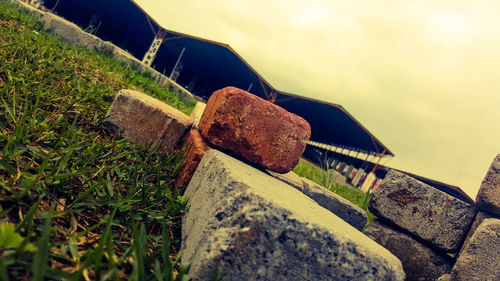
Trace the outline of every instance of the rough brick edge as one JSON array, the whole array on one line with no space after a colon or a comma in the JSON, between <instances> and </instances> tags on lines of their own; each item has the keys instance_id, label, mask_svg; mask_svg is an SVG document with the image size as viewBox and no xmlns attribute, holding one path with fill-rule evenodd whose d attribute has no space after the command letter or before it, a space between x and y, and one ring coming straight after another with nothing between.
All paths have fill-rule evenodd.
<instances>
[{"instance_id":1,"label":"rough brick edge","mask_svg":"<svg viewBox=\"0 0 500 281\"><path fill-rule=\"evenodd\" d=\"M212 149L210 145L203 138L200 133L198 129L192 129L189 133L186 141L184 145L184 150L183 152L184 156L183 167L176 181L176 186L179 187L183 186L187 186L198 166L201 160L204 155L208 150Z\"/></svg>"}]
</instances>

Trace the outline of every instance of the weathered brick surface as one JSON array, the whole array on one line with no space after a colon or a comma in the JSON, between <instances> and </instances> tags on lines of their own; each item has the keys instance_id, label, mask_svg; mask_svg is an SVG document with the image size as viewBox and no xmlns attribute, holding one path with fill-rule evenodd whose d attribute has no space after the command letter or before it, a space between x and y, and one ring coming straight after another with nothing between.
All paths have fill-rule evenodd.
<instances>
[{"instance_id":1,"label":"weathered brick surface","mask_svg":"<svg viewBox=\"0 0 500 281\"><path fill-rule=\"evenodd\" d=\"M477 195L476 200L477 204L479 208L485 211L496 215L500 215L500 154L495 157L482 183Z\"/></svg>"},{"instance_id":2,"label":"weathered brick surface","mask_svg":"<svg viewBox=\"0 0 500 281\"><path fill-rule=\"evenodd\" d=\"M176 181L176 186L184 186L188 184L191 179L203 156L210 148L206 142L205 142L197 129L191 130L186 142L186 153L183 170L180 173Z\"/></svg>"},{"instance_id":3,"label":"weathered brick surface","mask_svg":"<svg viewBox=\"0 0 500 281\"><path fill-rule=\"evenodd\" d=\"M408 235L397 230L375 219L363 233L369 237L398 257L402 264L406 275L406 281L433 281L441 276L450 272L452 267L453 260L448 256L435 250L431 249Z\"/></svg>"},{"instance_id":4,"label":"weathered brick surface","mask_svg":"<svg viewBox=\"0 0 500 281\"><path fill-rule=\"evenodd\" d=\"M185 137L192 124L192 120L188 116L174 108L156 99L138 91L123 89L116 96L107 113L106 126L117 134L122 134L122 136L129 139L133 142L141 145L144 144L154 146L158 145L161 152L170 152L176 149L178 145Z\"/></svg>"},{"instance_id":5,"label":"weathered brick surface","mask_svg":"<svg viewBox=\"0 0 500 281\"><path fill-rule=\"evenodd\" d=\"M475 207L451 196L432 187L397 171L391 170L387 174L380 187L374 190L370 202L369 209L378 217L389 221L427 242L444 251L453 253L458 251L462 240L464 239L476 213Z\"/></svg>"},{"instance_id":6,"label":"weathered brick surface","mask_svg":"<svg viewBox=\"0 0 500 281\"><path fill-rule=\"evenodd\" d=\"M210 98L200 121L199 126L202 135L215 146L232 152L243 159L272 171L286 173L292 170L297 164L305 148L311 134L310 126L304 119L243 90L232 87L227 87L214 93Z\"/></svg>"},{"instance_id":7,"label":"weathered brick surface","mask_svg":"<svg viewBox=\"0 0 500 281\"><path fill-rule=\"evenodd\" d=\"M464 248L457 260L451 272L451 280L456 281L476 281L483 280L500 281L500 220L491 218L492 219L486 219L482 222L469 240L464 246Z\"/></svg>"},{"instance_id":8,"label":"weathered brick surface","mask_svg":"<svg viewBox=\"0 0 500 281\"><path fill-rule=\"evenodd\" d=\"M189 274L193 281L210 280L216 265L226 281L267 280L280 281L299 280L404 280L404 273L400 262L395 256L360 232L295 189L261 171L215 149L206 152L184 194L189 200L189 212L183 217L182 232L184 250L182 260L192 262Z\"/></svg>"}]
</instances>

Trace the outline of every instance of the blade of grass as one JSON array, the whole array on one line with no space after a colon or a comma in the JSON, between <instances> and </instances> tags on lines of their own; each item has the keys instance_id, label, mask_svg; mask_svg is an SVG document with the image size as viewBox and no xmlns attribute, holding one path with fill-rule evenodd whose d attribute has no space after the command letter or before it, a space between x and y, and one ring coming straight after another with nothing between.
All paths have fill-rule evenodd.
<instances>
[{"instance_id":1,"label":"blade of grass","mask_svg":"<svg viewBox=\"0 0 500 281\"><path fill-rule=\"evenodd\" d=\"M113 222L115 216L117 211L117 207L115 207L107 222L104 233L99 242L97 249L95 250L96 252L95 257L95 261L94 261L96 266L95 271L96 279L100 279L101 275L101 270L102 258L104 254L104 247L108 242L108 241L111 237L111 229Z\"/></svg>"},{"instance_id":2,"label":"blade of grass","mask_svg":"<svg viewBox=\"0 0 500 281\"><path fill-rule=\"evenodd\" d=\"M134 259L133 274L137 280L141 281L145 280L144 256L145 252L145 245L147 241L145 228L144 224L140 224L140 229L137 229L137 225L133 218L132 223L134 243L134 248L133 253Z\"/></svg>"},{"instance_id":3,"label":"blade of grass","mask_svg":"<svg viewBox=\"0 0 500 281\"><path fill-rule=\"evenodd\" d=\"M164 281L163 275L165 275L168 273L162 272L162 268L158 259L156 259L154 265L154 275L157 281Z\"/></svg>"},{"instance_id":4,"label":"blade of grass","mask_svg":"<svg viewBox=\"0 0 500 281\"><path fill-rule=\"evenodd\" d=\"M70 159L71 155L72 155L74 150L74 146L72 146L67 149L66 153L61 161L58 166L58 168L55 174L56 175L57 175L65 168L67 164Z\"/></svg>"},{"instance_id":5,"label":"blade of grass","mask_svg":"<svg viewBox=\"0 0 500 281\"><path fill-rule=\"evenodd\" d=\"M162 260L164 264L163 269L163 273L166 277L166 281L172 281L173 277L173 266L174 266L170 260L170 239L167 225L165 221L162 221L162 243L161 254Z\"/></svg>"},{"instance_id":6,"label":"blade of grass","mask_svg":"<svg viewBox=\"0 0 500 281\"><path fill-rule=\"evenodd\" d=\"M0 259L0 281L9 281L9 278L7 272L7 268L4 263L2 259Z\"/></svg>"},{"instance_id":7,"label":"blade of grass","mask_svg":"<svg viewBox=\"0 0 500 281\"><path fill-rule=\"evenodd\" d=\"M40 281L44 280L45 273L47 269L47 265L49 253L49 238L51 223L51 215L47 213L47 218L46 216L45 222L42 228L42 233L37 245L38 250L34 253L34 260L32 265L33 281Z\"/></svg>"},{"instance_id":8,"label":"blade of grass","mask_svg":"<svg viewBox=\"0 0 500 281\"><path fill-rule=\"evenodd\" d=\"M19 232L22 228L25 225L29 222L32 222L34 213L35 213L37 209L43 198L42 196L28 211L25 215L21 222L16 226L15 231L15 232Z\"/></svg>"},{"instance_id":9,"label":"blade of grass","mask_svg":"<svg viewBox=\"0 0 500 281\"><path fill-rule=\"evenodd\" d=\"M0 159L0 168L7 171L8 172L12 175L16 175L17 174L17 170L11 165L4 160L5 159Z\"/></svg>"}]
</instances>

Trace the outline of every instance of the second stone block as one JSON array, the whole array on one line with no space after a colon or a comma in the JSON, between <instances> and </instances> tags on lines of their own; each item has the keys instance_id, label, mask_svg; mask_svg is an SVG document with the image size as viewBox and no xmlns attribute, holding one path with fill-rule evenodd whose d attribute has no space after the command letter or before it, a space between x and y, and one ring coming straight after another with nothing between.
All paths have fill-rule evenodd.
<instances>
[{"instance_id":1,"label":"second stone block","mask_svg":"<svg viewBox=\"0 0 500 281\"><path fill-rule=\"evenodd\" d=\"M137 91L126 89L122 89L116 96L107 113L104 125L111 131L128 139L132 142L141 145L158 146L160 152L171 152L177 149L180 142L182 142L192 124L192 120L187 115L157 99Z\"/></svg>"},{"instance_id":2,"label":"second stone block","mask_svg":"<svg viewBox=\"0 0 500 281\"><path fill-rule=\"evenodd\" d=\"M372 195L369 207L370 211L378 217L389 221L437 248L445 252L454 253L458 251L462 240L464 239L473 221L476 214L476 208L471 205L453 197L413 178L394 170L390 170L381 184L379 188L375 189Z\"/></svg>"}]
</instances>

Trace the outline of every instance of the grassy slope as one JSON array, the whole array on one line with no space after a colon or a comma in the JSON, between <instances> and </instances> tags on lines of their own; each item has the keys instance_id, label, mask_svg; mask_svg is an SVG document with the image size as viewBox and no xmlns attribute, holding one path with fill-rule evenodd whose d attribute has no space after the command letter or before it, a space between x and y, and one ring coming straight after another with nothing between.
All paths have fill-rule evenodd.
<instances>
[{"instance_id":1,"label":"grassy slope","mask_svg":"<svg viewBox=\"0 0 500 281\"><path fill-rule=\"evenodd\" d=\"M305 177L325 187L362 208L367 214L370 222L373 220L374 216L367 208L370 194L366 194L360 190L349 186L343 186L335 183L331 180L331 176L326 171L303 159L300 159L299 164L295 167L293 171L300 176Z\"/></svg>"},{"instance_id":2,"label":"grassy slope","mask_svg":"<svg viewBox=\"0 0 500 281\"><path fill-rule=\"evenodd\" d=\"M175 95L157 87L152 79L116 61L107 55L68 45L41 31L41 24L4 1L0 1L0 280L55 279L119 279L130 278L140 280L172 276L172 262L179 248L180 217L185 210L185 200L173 186L179 168L180 156L175 154L162 157L144 147L138 147L125 140L119 140L102 129L101 124L115 93L122 88L135 88L164 100L186 113L190 112L194 104L183 104Z\"/></svg>"}]
</instances>

